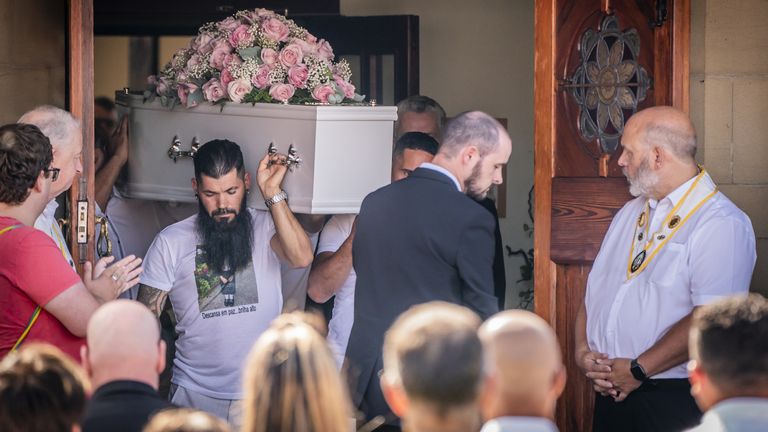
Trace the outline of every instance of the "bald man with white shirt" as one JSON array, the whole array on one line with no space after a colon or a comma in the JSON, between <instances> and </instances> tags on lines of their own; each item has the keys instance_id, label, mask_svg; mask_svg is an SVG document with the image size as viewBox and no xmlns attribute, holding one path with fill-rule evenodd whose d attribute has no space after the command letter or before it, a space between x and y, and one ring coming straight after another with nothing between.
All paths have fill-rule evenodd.
<instances>
[{"instance_id":1,"label":"bald man with white shirt","mask_svg":"<svg viewBox=\"0 0 768 432\"><path fill-rule=\"evenodd\" d=\"M623 149L618 162L629 182L631 194L638 197L627 203L614 217L588 278L585 299L576 321L575 357L580 369L592 382L596 393L594 431L666 431L681 430L697 424L701 415L691 395L685 364L688 359L688 336L692 312L698 307L731 295L748 291L756 257L754 232L749 218L721 193L705 169L696 164L696 134L687 114L671 107L658 106L639 111L627 121L621 141Z\"/></svg>"}]
</instances>

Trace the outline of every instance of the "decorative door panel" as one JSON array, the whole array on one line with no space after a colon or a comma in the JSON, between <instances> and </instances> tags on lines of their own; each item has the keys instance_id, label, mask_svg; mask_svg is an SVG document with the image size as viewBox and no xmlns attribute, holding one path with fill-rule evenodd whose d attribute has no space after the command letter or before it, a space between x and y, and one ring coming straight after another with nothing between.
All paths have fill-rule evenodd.
<instances>
[{"instance_id":1,"label":"decorative door panel","mask_svg":"<svg viewBox=\"0 0 768 432\"><path fill-rule=\"evenodd\" d=\"M574 322L583 300L589 271L613 216L630 197L627 183L617 163L621 151L620 138L627 120L638 110L658 104L673 105L687 112L689 21L689 0L544 0L536 2L535 29L535 294L536 312L550 322L557 332L568 373L568 383L557 409L557 424L561 431L591 431L594 395L590 385L574 362Z\"/></svg>"}]
</instances>

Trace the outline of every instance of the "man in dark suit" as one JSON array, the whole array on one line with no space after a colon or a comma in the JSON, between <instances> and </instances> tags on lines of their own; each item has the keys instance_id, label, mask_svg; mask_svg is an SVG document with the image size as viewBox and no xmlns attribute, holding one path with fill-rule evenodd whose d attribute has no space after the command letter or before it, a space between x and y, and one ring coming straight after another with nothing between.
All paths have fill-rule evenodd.
<instances>
[{"instance_id":1,"label":"man in dark suit","mask_svg":"<svg viewBox=\"0 0 768 432\"><path fill-rule=\"evenodd\" d=\"M498 311L497 300L493 294L494 284L492 268L494 248L494 222L490 213L472 200L484 198L491 186L502 182L502 169L511 154L511 141L506 131L494 118L482 112L468 112L455 117L445 126L441 148L432 163L423 164L407 178L375 191L364 200L358 218L353 250L353 264L357 275L354 322L347 349L347 354L352 380L351 392L354 401L369 420L382 416L386 425L397 426L398 422L387 406L380 389L378 373L382 368L381 352L384 333L398 315L413 305L429 301L440 300L466 306L485 318Z\"/></svg>"},{"instance_id":2,"label":"man in dark suit","mask_svg":"<svg viewBox=\"0 0 768 432\"><path fill-rule=\"evenodd\" d=\"M159 322L146 306L131 300L117 300L104 305L95 312L89 323L87 331L87 346L82 348L82 358L85 369L91 379L95 391L88 404L82 423L82 431L140 432L153 413L172 406L168 401L160 397L157 391L159 376L165 366L165 344L160 338Z\"/></svg>"}]
</instances>

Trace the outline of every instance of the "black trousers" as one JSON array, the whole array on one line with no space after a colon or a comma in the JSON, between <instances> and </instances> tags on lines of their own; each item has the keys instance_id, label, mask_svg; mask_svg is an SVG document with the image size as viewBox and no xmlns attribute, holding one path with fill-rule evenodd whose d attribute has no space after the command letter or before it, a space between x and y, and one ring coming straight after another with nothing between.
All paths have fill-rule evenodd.
<instances>
[{"instance_id":1,"label":"black trousers","mask_svg":"<svg viewBox=\"0 0 768 432\"><path fill-rule=\"evenodd\" d=\"M615 402L613 398L609 396L596 395L593 423L593 432L681 432L699 424L702 414L690 393L690 384L687 379L661 379L647 381L634 391L622 402Z\"/></svg>"}]
</instances>

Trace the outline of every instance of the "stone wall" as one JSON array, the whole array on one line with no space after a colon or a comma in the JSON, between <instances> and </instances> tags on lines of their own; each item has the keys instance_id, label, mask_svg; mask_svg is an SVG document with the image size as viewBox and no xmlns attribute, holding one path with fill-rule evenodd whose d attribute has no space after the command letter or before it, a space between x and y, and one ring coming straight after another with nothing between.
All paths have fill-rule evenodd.
<instances>
[{"instance_id":1,"label":"stone wall","mask_svg":"<svg viewBox=\"0 0 768 432\"><path fill-rule=\"evenodd\" d=\"M691 95L691 113L697 128L701 153L699 157L726 195L750 216L757 237L758 259L753 278L752 289L768 295L768 0L692 0Z\"/></svg>"}]
</instances>

